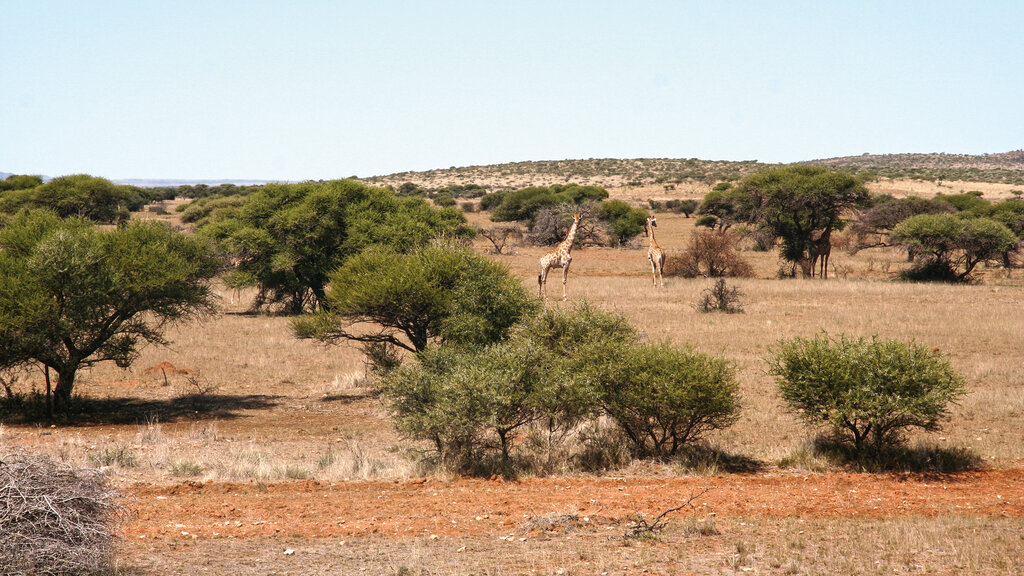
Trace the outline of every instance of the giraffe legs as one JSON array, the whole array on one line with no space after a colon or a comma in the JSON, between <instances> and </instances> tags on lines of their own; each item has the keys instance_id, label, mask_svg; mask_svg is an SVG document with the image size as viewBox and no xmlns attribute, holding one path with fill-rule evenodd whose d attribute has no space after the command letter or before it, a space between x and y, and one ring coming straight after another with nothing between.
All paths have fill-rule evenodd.
<instances>
[{"instance_id":1,"label":"giraffe legs","mask_svg":"<svg viewBox=\"0 0 1024 576\"><path fill-rule=\"evenodd\" d=\"M546 267L542 267L539 275L538 276L539 292L539 296L542 300L546 299L546 284L547 276L550 269Z\"/></svg>"},{"instance_id":2,"label":"giraffe legs","mask_svg":"<svg viewBox=\"0 0 1024 576\"><path fill-rule=\"evenodd\" d=\"M562 269L563 275L563 296L562 300L565 301L567 300L567 288L566 288L570 262L566 262Z\"/></svg>"}]
</instances>

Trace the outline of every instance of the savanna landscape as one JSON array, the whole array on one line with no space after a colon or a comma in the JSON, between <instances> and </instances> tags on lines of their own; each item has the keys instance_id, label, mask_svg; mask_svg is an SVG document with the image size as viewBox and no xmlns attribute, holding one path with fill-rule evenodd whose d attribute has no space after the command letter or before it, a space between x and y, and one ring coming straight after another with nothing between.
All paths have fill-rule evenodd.
<instances>
[{"instance_id":1,"label":"savanna landscape","mask_svg":"<svg viewBox=\"0 0 1024 576\"><path fill-rule=\"evenodd\" d=\"M675 267L701 229L698 216L664 208L670 201L703 201L722 182L739 182L766 167L755 162L709 162L694 160L589 160L459 168L364 179L367 185L418 189L437 206L443 189L474 184L490 193L570 183L604 188L613 199L657 217L656 241L668 254L664 287L653 286L645 234L624 235L621 242L575 246L563 303L560 270L552 271L543 308L571 313L584 303L627 319L640 341L672 345L724 360L734 373L740 408L730 425L711 430L688 450L667 458L621 457L601 466L579 466L550 447L529 454L556 464L476 473L430 463L431 445L396 428L376 370L358 341L296 337L292 316L273 306L253 307L265 294L219 275L213 281L217 308L165 327L166 345L143 346L125 369L106 361L78 372L72 414L52 419L17 412L47 385L37 366L7 376L8 400L0 427L0 453L40 453L77 468L102 468L127 512L118 530L113 574L332 574L449 575L489 574L1024 574L1024 375L1019 356L1024 335L1024 273L1016 262L985 258L962 283L896 281L914 263L894 244L857 247L853 227L832 231L827 277L805 277L774 248L763 250L747 237L736 244L749 272L726 279L742 309L736 313L703 312L699 304L716 279L680 274ZM908 430L899 457L878 467L838 457L780 396L770 360L782 341L822 334L910 341L944 359L963 378L965 393L952 402L939 430ZM1024 186L1024 152L979 157L928 155L864 156L813 162L859 175L868 193L896 198L973 195L994 204L1019 197ZM537 294L538 259L553 249L517 234L500 251L481 234L465 241L473 252L507 270L531 296ZM190 235L196 223L183 220L190 197L148 203L129 219L165 221ZM480 209L484 195L453 199L471 228L492 228L491 212ZM523 453L539 431L519 437ZM842 217L852 223L861 211L849 209Z\"/></svg>"}]
</instances>

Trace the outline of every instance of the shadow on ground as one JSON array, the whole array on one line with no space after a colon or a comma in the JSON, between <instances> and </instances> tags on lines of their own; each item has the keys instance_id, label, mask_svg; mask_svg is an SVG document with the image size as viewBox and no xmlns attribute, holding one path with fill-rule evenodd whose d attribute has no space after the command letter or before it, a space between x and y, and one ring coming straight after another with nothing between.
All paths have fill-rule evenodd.
<instances>
[{"instance_id":1,"label":"shadow on ground","mask_svg":"<svg viewBox=\"0 0 1024 576\"><path fill-rule=\"evenodd\" d=\"M225 420L246 417L245 411L266 410L278 405L281 396L257 395L202 394L181 396L165 400L155 400L126 397L100 399L76 397L68 414L56 416L53 422L70 425L136 424L156 418L163 423L214 419ZM0 404L0 421L11 424L34 424L52 422L46 417L45 400L29 398L14 402L8 400Z\"/></svg>"}]
</instances>

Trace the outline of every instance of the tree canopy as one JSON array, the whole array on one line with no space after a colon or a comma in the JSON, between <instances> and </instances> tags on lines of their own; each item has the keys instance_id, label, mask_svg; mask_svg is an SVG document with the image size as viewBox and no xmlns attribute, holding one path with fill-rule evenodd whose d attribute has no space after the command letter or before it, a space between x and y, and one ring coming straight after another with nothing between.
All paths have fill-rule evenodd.
<instances>
[{"instance_id":1,"label":"tree canopy","mask_svg":"<svg viewBox=\"0 0 1024 576\"><path fill-rule=\"evenodd\" d=\"M20 212L0 232L0 341L4 342L0 365L37 362L55 370L59 378L54 395L59 409L68 408L77 370L107 360L125 368L135 360L139 346L145 343L163 343L162 331L170 323L213 310L213 298L208 281L222 265L208 244L177 232L162 223L132 223L113 231L104 231L78 218L64 220L47 211Z\"/></svg>"},{"instance_id":2,"label":"tree canopy","mask_svg":"<svg viewBox=\"0 0 1024 576\"><path fill-rule=\"evenodd\" d=\"M477 255L468 249L442 245L423 247L404 254L385 246L372 247L349 259L330 276L330 288L326 295L329 307L318 314L297 319L293 325L298 336L317 338L328 342L343 339L367 343L384 343L418 353L422 352L432 340L461 345L483 345L506 338L511 327L538 308L537 301L528 294L520 281L512 276L504 266ZM363 330L355 329L354 325L363 325ZM375 326L367 330L366 323Z\"/></svg>"},{"instance_id":3,"label":"tree canopy","mask_svg":"<svg viewBox=\"0 0 1024 576\"><path fill-rule=\"evenodd\" d=\"M918 269L909 274L910 279L932 279L961 281L967 279L978 264L1001 257L1007 252L1015 248L1018 242L1016 235L1002 223L989 218L980 218L957 214L921 214L907 219L894 228L892 234L893 241L905 247L921 261Z\"/></svg>"},{"instance_id":4,"label":"tree canopy","mask_svg":"<svg viewBox=\"0 0 1024 576\"><path fill-rule=\"evenodd\" d=\"M500 202L493 210L491 217L493 221L532 220L542 208L565 203L578 205L587 201L596 201L603 200L608 197L608 192L602 188L594 186L582 186L575 184L566 184L547 187L537 186L529 187L507 193L501 196Z\"/></svg>"},{"instance_id":5,"label":"tree canopy","mask_svg":"<svg viewBox=\"0 0 1024 576\"><path fill-rule=\"evenodd\" d=\"M85 174L56 177L45 184L37 176L11 176L5 182L8 188L0 188L0 211L12 213L24 208L33 209L47 209L62 217L78 217L101 223L113 223L127 219L129 211L138 210L143 206L149 196L140 188L116 184L106 179ZM36 186L28 186L36 182Z\"/></svg>"},{"instance_id":6,"label":"tree canopy","mask_svg":"<svg viewBox=\"0 0 1024 576\"><path fill-rule=\"evenodd\" d=\"M197 225L199 233L215 239L224 250L238 258L238 267L227 274L227 281L233 286L256 286L259 290L256 307L281 303L291 313L330 306L325 291L329 274L348 259L370 246L385 245L400 253L420 247L438 237L471 237L473 232L458 209L434 209L424 199L416 197L399 198L386 189L370 187L352 180L293 184L270 184L247 196L241 204L234 200L200 218Z\"/></svg>"},{"instance_id":7,"label":"tree canopy","mask_svg":"<svg viewBox=\"0 0 1024 576\"><path fill-rule=\"evenodd\" d=\"M831 171L820 167L797 165L763 170L746 178L738 184L734 198L735 212L782 241L781 255L786 260L798 265L809 261L809 249L816 232L838 230L844 227L843 213L847 210L868 205L870 200L867 190L854 176L844 172Z\"/></svg>"}]
</instances>

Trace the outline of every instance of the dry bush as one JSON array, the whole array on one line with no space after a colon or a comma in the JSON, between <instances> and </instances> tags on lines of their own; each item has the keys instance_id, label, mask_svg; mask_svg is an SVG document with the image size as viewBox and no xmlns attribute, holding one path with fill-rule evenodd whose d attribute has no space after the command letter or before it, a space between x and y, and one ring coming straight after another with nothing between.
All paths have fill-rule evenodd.
<instances>
[{"instance_id":1,"label":"dry bush","mask_svg":"<svg viewBox=\"0 0 1024 576\"><path fill-rule=\"evenodd\" d=\"M573 204L562 204L555 206L541 209L536 216L530 229L530 234L526 236L526 240L534 246L553 246L564 240L573 222L572 214L576 212L582 213L583 217L578 227L575 245L580 246L604 246L608 244L608 235L603 223L597 219L597 214L592 204L577 205Z\"/></svg>"},{"instance_id":2,"label":"dry bush","mask_svg":"<svg viewBox=\"0 0 1024 576\"><path fill-rule=\"evenodd\" d=\"M687 246L679 257L670 259L663 274L670 276L695 277L699 276L716 277L751 277L754 273L751 265L738 254L737 247L740 237L729 231L719 231L707 229L694 229Z\"/></svg>"},{"instance_id":3,"label":"dry bush","mask_svg":"<svg viewBox=\"0 0 1024 576\"><path fill-rule=\"evenodd\" d=\"M107 485L106 479L99 471L87 469L78 470L52 460L47 456L16 453L3 456L0 464L0 573L11 576L35 574L60 575L92 574L108 568L113 557L115 527L127 512L118 502L119 494Z\"/></svg>"},{"instance_id":4,"label":"dry bush","mask_svg":"<svg viewBox=\"0 0 1024 576\"><path fill-rule=\"evenodd\" d=\"M478 234L489 241L493 247L492 254L514 254L514 243L510 243L510 240L522 240L523 236L522 232L517 224L504 224L487 228L479 227L477 229Z\"/></svg>"}]
</instances>

